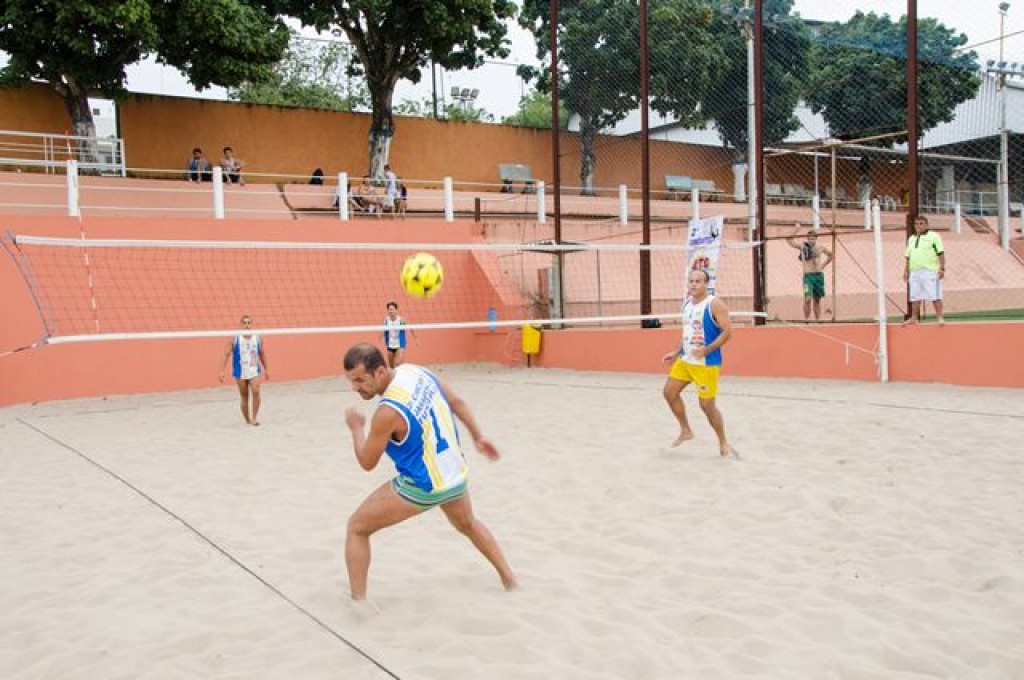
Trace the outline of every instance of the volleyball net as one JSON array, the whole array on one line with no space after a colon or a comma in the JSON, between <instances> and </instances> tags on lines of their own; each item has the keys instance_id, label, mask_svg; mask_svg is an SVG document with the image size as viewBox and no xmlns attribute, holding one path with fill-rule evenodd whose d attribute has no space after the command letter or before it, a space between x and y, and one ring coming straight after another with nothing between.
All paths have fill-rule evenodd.
<instances>
[{"instance_id":1,"label":"volleyball net","mask_svg":"<svg viewBox=\"0 0 1024 680\"><path fill-rule=\"evenodd\" d=\"M620 242L430 243L341 243L59 238L6 234L2 246L14 260L38 310L48 344L123 339L229 336L236 333L240 315L252 315L264 335L382 331L387 302L396 301L411 328L495 328L530 324L639 326L652 317L668 323L679 317L680 302L686 295L687 246L680 243L641 245ZM750 309L750 246L742 243L723 248L719 263L719 294L736 310ZM404 293L398 276L405 258L417 252L431 252L442 262L445 272L443 289L431 299L420 299ZM641 258L649 258L652 283L652 311L641 313ZM750 317L737 311L737 319Z\"/></svg>"}]
</instances>

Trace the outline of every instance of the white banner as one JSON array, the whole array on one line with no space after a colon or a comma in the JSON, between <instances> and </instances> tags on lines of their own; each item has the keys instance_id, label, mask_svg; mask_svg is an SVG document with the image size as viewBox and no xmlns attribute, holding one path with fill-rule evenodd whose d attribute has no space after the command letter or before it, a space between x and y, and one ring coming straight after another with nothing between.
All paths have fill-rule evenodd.
<instances>
[{"instance_id":1,"label":"white banner","mask_svg":"<svg viewBox=\"0 0 1024 680\"><path fill-rule=\"evenodd\" d=\"M698 269L706 270L709 275L708 292L713 295L716 289L717 273L717 268L724 227L724 216L719 216L690 220L688 238L686 276L693 270Z\"/></svg>"}]
</instances>

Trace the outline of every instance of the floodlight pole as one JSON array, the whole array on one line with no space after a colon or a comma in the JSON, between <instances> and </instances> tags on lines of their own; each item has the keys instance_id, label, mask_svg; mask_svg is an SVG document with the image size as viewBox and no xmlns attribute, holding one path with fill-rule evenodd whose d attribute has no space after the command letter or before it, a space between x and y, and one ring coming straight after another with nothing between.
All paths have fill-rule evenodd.
<instances>
[{"instance_id":1,"label":"floodlight pole","mask_svg":"<svg viewBox=\"0 0 1024 680\"><path fill-rule=\"evenodd\" d=\"M998 168L998 222L1001 247L1005 250L1009 250L1009 157L1007 119L1007 91L1005 70L999 73L1000 105L1000 162ZM1003 66L1004 58L1004 31L1005 19L1009 6L1009 2L1001 2L998 7L1000 14L999 61Z\"/></svg>"}]
</instances>

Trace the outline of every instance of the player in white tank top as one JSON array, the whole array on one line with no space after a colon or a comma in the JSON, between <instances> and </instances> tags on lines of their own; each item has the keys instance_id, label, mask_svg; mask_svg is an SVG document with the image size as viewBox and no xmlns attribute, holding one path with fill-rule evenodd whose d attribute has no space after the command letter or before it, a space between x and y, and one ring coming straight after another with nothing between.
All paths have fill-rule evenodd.
<instances>
[{"instance_id":1,"label":"player in white tank top","mask_svg":"<svg viewBox=\"0 0 1024 680\"><path fill-rule=\"evenodd\" d=\"M260 388L262 380L269 380L265 353L261 337L252 331L252 318L245 314L240 321L244 331L230 340L223 356L219 379L222 383L226 377L228 361L232 361L232 373L239 391L242 415L247 424L259 426L258 415L261 404L261 392Z\"/></svg>"}]
</instances>

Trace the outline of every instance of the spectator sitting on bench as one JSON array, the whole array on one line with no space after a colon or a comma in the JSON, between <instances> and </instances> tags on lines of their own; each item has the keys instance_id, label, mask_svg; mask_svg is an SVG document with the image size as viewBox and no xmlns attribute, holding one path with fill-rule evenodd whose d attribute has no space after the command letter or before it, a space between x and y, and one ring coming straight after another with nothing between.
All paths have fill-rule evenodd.
<instances>
[{"instance_id":1,"label":"spectator sitting on bench","mask_svg":"<svg viewBox=\"0 0 1024 680\"><path fill-rule=\"evenodd\" d=\"M187 165L187 179L192 182L211 181L212 178L209 165L204 156L201 148L195 147L192 151L192 157Z\"/></svg>"},{"instance_id":2,"label":"spectator sitting on bench","mask_svg":"<svg viewBox=\"0 0 1024 680\"><path fill-rule=\"evenodd\" d=\"M376 213L379 214L381 207L380 197L378 195L369 175L364 175L362 182L356 190L354 194L350 194L353 206L356 210L370 214Z\"/></svg>"},{"instance_id":3,"label":"spectator sitting on bench","mask_svg":"<svg viewBox=\"0 0 1024 680\"><path fill-rule=\"evenodd\" d=\"M234 157L232 147L226 145L223 149L223 156L220 163L224 174L224 178L227 183L232 183L244 186L244 181L241 175L241 169L245 164L243 161Z\"/></svg>"}]
</instances>

